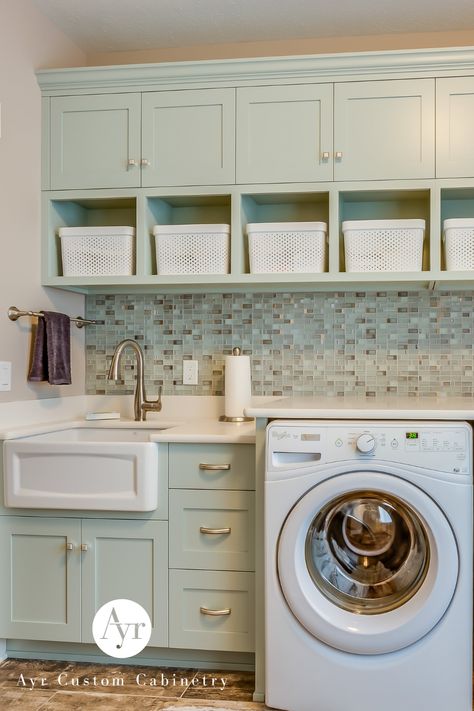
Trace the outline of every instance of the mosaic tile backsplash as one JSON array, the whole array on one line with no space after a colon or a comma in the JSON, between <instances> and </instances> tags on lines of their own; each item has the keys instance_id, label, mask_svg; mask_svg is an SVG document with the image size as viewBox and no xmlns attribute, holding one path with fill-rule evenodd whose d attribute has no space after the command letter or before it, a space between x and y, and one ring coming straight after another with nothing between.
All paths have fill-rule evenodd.
<instances>
[{"instance_id":1,"label":"mosaic tile backsplash","mask_svg":"<svg viewBox=\"0 0 474 711\"><path fill-rule=\"evenodd\" d=\"M474 393L473 368L474 292L387 291L375 292L329 293L245 294L97 295L87 296L86 317L103 321L103 326L87 329L86 384L88 394L107 394L132 393L134 388L134 354L126 350L122 383L107 382L106 374L115 345L124 338L137 339L145 352L145 378L149 396L154 398L161 383L165 395L222 395L224 386L223 359L237 346L252 357L252 395L354 395L375 396L393 394L413 396L455 395L471 397ZM186 357L199 361L199 386L182 386L182 361Z\"/></svg>"}]
</instances>

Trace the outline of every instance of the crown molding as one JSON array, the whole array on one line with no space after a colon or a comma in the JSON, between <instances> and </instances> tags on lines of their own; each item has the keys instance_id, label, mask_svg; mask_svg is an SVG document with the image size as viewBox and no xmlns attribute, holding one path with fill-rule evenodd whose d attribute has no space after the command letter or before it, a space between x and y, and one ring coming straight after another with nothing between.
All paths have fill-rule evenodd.
<instances>
[{"instance_id":1,"label":"crown molding","mask_svg":"<svg viewBox=\"0 0 474 711\"><path fill-rule=\"evenodd\" d=\"M70 93L96 89L120 89L134 91L150 88L182 87L186 88L211 84L215 86L245 85L265 81L279 82L317 80L340 80L366 76L385 78L402 74L425 76L453 72L457 74L474 73L474 47L451 48L314 55L186 62L169 62L154 64L139 64L41 70L37 72L38 82L44 94L56 94L66 90Z\"/></svg>"}]
</instances>

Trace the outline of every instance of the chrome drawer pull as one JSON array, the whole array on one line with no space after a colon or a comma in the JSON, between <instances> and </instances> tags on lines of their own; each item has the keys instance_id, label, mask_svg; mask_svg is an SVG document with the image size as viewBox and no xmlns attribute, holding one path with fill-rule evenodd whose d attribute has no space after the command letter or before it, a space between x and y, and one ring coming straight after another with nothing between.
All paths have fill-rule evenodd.
<instances>
[{"instance_id":1,"label":"chrome drawer pull","mask_svg":"<svg viewBox=\"0 0 474 711\"><path fill-rule=\"evenodd\" d=\"M199 465L199 469L201 470L212 471L226 471L230 470L231 466L230 464L214 464L200 463Z\"/></svg>"},{"instance_id":2,"label":"chrome drawer pull","mask_svg":"<svg viewBox=\"0 0 474 711\"><path fill-rule=\"evenodd\" d=\"M212 610L208 608L200 606L200 610L201 614L211 616L227 616L231 614L231 609L229 608L218 610Z\"/></svg>"},{"instance_id":3,"label":"chrome drawer pull","mask_svg":"<svg viewBox=\"0 0 474 711\"><path fill-rule=\"evenodd\" d=\"M202 526L200 528L200 532L203 534L224 535L230 534L231 533L231 529L230 527L226 528L210 528Z\"/></svg>"}]
</instances>

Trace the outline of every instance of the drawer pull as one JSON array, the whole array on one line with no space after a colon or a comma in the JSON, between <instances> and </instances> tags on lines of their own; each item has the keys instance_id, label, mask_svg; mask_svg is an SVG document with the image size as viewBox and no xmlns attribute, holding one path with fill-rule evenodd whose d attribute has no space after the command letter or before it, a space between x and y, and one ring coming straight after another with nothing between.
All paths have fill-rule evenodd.
<instances>
[{"instance_id":1,"label":"drawer pull","mask_svg":"<svg viewBox=\"0 0 474 711\"><path fill-rule=\"evenodd\" d=\"M212 610L208 608L200 606L200 610L201 614L211 616L227 616L231 614L231 609L227 608L219 610Z\"/></svg>"},{"instance_id":2,"label":"drawer pull","mask_svg":"<svg viewBox=\"0 0 474 711\"><path fill-rule=\"evenodd\" d=\"M223 535L227 535L231 533L231 529L230 527L226 528L210 528L202 526L200 527L200 531L202 534Z\"/></svg>"},{"instance_id":3,"label":"drawer pull","mask_svg":"<svg viewBox=\"0 0 474 711\"><path fill-rule=\"evenodd\" d=\"M226 471L230 470L231 466L230 464L215 464L201 463L199 464L199 468L200 470L211 471Z\"/></svg>"}]
</instances>

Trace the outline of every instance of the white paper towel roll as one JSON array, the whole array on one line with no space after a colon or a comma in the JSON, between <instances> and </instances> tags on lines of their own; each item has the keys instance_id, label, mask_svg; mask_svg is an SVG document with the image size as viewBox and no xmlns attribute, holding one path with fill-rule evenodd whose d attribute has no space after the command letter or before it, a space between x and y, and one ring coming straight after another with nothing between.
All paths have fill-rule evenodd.
<instances>
[{"instance_id":1,"label":"white paper towel roll","mask_svg":"<svg viewBox=\"0 0 474 711\"><path fill-rule=\"evenodd\" d=\"M251 379L250 356L240 355L240 349L235 348L233 352L238 354L225 357L225 416L229 418L244 417L243 409L251 403Z\"/></svg>"}]
</instances>

